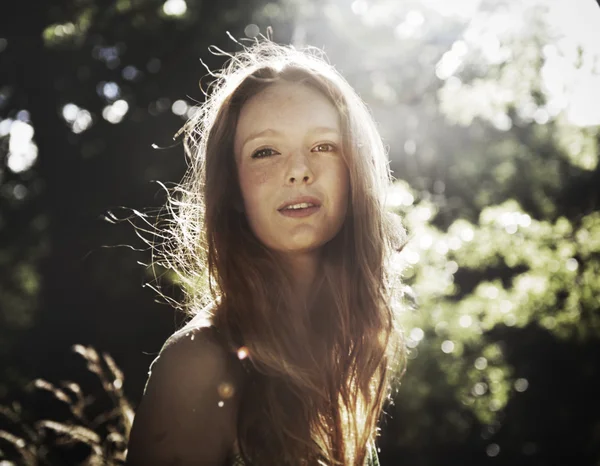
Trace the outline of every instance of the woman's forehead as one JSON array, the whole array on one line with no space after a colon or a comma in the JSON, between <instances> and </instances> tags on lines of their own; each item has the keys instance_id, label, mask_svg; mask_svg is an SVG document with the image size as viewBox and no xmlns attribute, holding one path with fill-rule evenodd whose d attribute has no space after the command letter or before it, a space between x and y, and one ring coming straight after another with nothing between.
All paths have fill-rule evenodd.
<instances>
[{"instance_id":1,"label":"woman's forehead","mask_svg":"<svg viewBox=\"0 0 600 466\"><path fill-rule=\"evenodd\" d=\"M270 129L277 133L292 129L305 130L310 128L327 127L339 131L340 125L338 111L328 98L319 91L305 84L285 82L278 82L268 87L248 100L241 109L235 134L241 139L240 143L258 130Z\"/></svg>"}]
</instances>

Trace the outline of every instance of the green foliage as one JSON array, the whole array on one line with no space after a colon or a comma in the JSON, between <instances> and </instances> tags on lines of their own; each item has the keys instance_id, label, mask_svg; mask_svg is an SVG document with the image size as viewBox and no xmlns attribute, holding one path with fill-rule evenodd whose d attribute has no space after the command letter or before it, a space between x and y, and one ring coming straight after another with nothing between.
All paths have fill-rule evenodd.
<instances>
[{"instance_id":1,"label":"green foliage","mask_svg":"<svg viewBox=\"0 0 600 466\"><path fill-rule=\"evenodd\" d=\"M420 311L405 314L405 323L409 346L416 354L407 374L407 379L417 379L421 385L438 384L419 369L434 364L462 403L471 408L482 423L492 423L496 418L495 413L505 406L512 391L512 370L504 361L501 346L488 340L488 333L498 326L523 327L534 323L546 328L559 338L600 339L600 319L594 297L600 295L600 281L597 272L600 267L600 241L589 239L600 237L600 216L598 212L584 216L578 227L562 216L554 222L533 219L513 200L483 209L477 225L458 218L444 232L430 224L437 208L424 200L404 209L403 216L413 238L398 258L402 267L408 267L405 276L420 299ZM418 398L442 390L438 385L403 391L406 399ZM397 197L409 198L418 196L406 183L398 182L395 187ZM460 275L464 270L478 279L468 289L460 289Z\"/></svg>"}]
</instances>

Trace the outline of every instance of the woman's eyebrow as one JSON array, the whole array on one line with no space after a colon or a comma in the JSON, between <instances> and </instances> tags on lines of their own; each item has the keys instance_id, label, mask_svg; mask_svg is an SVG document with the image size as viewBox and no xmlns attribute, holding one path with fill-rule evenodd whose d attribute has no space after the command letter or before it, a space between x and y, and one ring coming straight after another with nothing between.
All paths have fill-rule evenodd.
<instances>
[{"instance_id":1,"label":"woman's eyebrow","mask_svg":"<svg viewBox=\"0 0 600 466\"><path fill-rule=\"evenodd\" d=\"M267 129L252 133L247 137L242 146L242 149L245 145L254 140L262 137L273 136L281 136L282 132L271 128L267 128ZM339 135L339 130L335 128L323 126L319 126L317 127L313 127L309 129L309 133L317 133L322 134L329 133Z\"/></svg>"}]
</instances>

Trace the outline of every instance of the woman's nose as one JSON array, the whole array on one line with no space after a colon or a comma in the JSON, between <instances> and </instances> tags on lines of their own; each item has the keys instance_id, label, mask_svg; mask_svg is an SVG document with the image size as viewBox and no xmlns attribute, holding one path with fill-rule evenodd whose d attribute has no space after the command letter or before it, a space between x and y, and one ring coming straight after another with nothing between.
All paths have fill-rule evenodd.
<instances>
[{"instance_id":1,"label":"woman's nose","mask_svg":"<svg viewBox=\"0 0 600 466\"><path fill-rule=\"evenodd\" d=\"M288 184L295 184L299 182L303 182L308 184L313 183L314 175L310 166L310 163L307 155L299 150L290 155L289 167L286 175Z\"/></svg>"}]
</instances>

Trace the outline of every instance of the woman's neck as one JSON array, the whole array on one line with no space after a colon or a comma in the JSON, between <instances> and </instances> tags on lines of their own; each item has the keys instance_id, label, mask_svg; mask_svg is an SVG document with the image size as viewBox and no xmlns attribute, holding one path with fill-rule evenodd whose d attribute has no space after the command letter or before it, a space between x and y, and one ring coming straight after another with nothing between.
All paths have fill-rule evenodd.
<instances>
[{"instance_id":1,"label":"woman's neck","mask_svg":"<svg viewBox=\"0 0 600 466\"><path fill-rule=\"evenodd\" d=\"M319 251L311 251L304 253L300 253L292 255L286 255L284 259L290 271L293 282L293 290L299 301L308 305L316 292L315 286L320 262L320 255Z\"/></svg>"}]
</instances>

